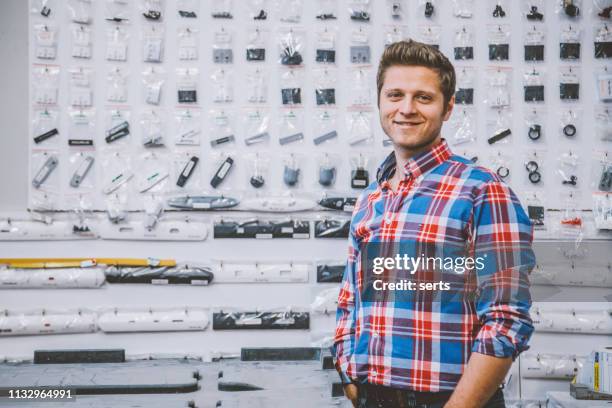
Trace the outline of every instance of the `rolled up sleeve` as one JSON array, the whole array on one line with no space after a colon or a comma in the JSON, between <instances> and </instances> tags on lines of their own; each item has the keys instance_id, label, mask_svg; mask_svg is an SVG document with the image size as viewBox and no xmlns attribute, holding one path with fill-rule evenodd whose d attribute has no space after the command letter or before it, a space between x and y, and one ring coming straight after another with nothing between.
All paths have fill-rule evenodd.
<instances>
[{"instance_id":1,"label":"rolled up sleeve","mask_svg":"<svg viewBox=\"0 0 612 408\"><path fill-rule=\"evenodd\" d=\"M473 248L475 256L480 258L484 267L477 269L478 294L476 300L476 310L481 326L472 347L472 351L491 356L516 358L520 353L528 348L528 343L534 329L529 312L531 301L528 276L535 265L535 255L532 248L533 230L529 219L516 196L509 187L499 180L494 180L486 183L476 196L474 208Z\"/></svg>"}]
</instances>

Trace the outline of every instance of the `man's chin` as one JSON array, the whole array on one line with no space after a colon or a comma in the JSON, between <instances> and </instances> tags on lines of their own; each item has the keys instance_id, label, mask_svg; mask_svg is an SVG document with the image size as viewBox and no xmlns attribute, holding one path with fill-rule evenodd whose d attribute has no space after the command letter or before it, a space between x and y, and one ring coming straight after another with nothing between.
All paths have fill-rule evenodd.
<instances>
[{"instance_id":1,"label":"man's chin","mask_svg":"<svg viewBox=\"0 0 612 408\"><path fill-rule=\"evenodd\" d=\"M390 137L392 144L397 147L408 150L418 150L426 147L430 145L435 142L437 138L429 139L425 139L413 136L400 135L402 136L396 136Z\"/></svg>"}]
</instances>

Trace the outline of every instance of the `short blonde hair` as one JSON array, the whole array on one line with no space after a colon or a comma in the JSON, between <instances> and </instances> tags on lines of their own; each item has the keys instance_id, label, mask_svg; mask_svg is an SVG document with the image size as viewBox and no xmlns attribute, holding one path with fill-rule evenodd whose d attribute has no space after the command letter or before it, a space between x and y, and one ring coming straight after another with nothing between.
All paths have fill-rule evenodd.
<instances>
[{"instance_id":1,"label":"short blonde hair","mask_svg":"<svg viewBox=\"0 0 612 408\"><path fill-rule=\"evenodd\" d=\"M406 41L401 41L390 44L383 53L379 64L377 76L377 101L380 102L380 95L384 81L386 70L392 66L421 66L429 68L437 72L440 81L440 88L443 94L445 107L447 106L455 92L456 80L456 74L453 66L446 56L435 47L422 43L411 40Z\"/></svg>"}]
</instances>

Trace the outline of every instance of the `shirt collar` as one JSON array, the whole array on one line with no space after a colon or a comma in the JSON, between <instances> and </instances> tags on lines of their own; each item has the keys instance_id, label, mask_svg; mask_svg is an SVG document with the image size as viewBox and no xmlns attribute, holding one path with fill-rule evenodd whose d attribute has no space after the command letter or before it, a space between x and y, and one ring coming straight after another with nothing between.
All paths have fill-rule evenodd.
<instances>
[{"instance_id":1,"label":"shirt collar","mask_svg":"<svg viewBox=\"0 0 612 408\"><path fill-rule=\"evenodd\" d=\"M445 139L442 139L441 142L433 146L427 150L417 154L409 159L403 169L405 177L411 176L415 179L431 170L448 159L452 153ZM379 184L390 179L395 174L396 166L396 161L395 152L391 152L377 170L377 180Z\"/></svg>"}]
</instances>

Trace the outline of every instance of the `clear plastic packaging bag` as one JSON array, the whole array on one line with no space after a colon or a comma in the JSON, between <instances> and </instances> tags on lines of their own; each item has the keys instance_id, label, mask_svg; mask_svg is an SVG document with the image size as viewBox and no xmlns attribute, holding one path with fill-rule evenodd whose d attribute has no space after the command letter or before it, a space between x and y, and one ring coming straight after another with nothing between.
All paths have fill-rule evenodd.
<instances>
[{"instance_id":1,"label":"clear plastic packaging bag","mask_svg":"<svg viewBox=\"0 0 612 408\"><path fill-rule=\"evenodd\" d=\"M30 0L30 12L33 14L38 15L49 18L48 17L52 16L52 13L56 13L56 7L55 0Z\"/></svg>"},{"instance_id":2,"label":"clear plastic packaging bag","mask_svg":"<svg viewBox=\"0 0 612 408\"><path fill-rule=\"evenodd\" d=\"M59 30L57 26L50 24L36 24L34 27L34 54L38 59L47 60L55 60L57 56Z\"/></svg>"},{"instance_id":3,"label":"clear plastic packaging bag","mask_svg":"<svg viewBox=\"0 0 612 408\"><path fill-rule=\"evenodd\" d=\"M30 160L30 164L31 185L33 189L41 191L58 192L60 185L60 173L59 169L60 165L60 156L58 152L54 150L37 150L32 152Z\"/></svg>"},{"instance_id":4,"label":"clear plastic packaging bag","mask_svg":"<svg viewBox=\"0 0 612 408\"><path fill-rule=\"evenodd\" d=\"M106 85L106 101L110 103L126 103L128 100L128 73L119 67L112 67L108 70Z\"/></svg>"},{"instance_id":5,"label":"clear plastic packaging bag","mask_svg":"<svg viewBox=\"0 0 612 408\"><path fill-rule=\"evenodd\" d=\"M200 0L177 0L176 4L177 12L180 17L184 19L194 19L198 18L200 11Z\"/></svg>"},{"instance_id":6,"label":"clear plastic packaging bag","mask_svg":"<svg viewBox=\"0 0 612 408\"><path fill-rule=\"evenodd\" d=\"M508 0L489 0L488 7L487 11L490 16L495 19L510 19L510 5Z\"/></svg>"},{"instance_id":7,"label":"clear plastic packaging bag","mask_svg":"<svg viewBox=\"0 0 612 408\"><path fill-rule=\"evenodd\" d=\"M116 108L112 109L107 109L104 113L104 145L115 148L124 149L131 144L130 132L131 112L128 108Z\"/></svg>"},{"instance_id":8,"label":"clear plastic packaging bag","mask_svg":"<svg viewBox=\"0 0 612 408\"><path fill-rule=\"evenodd\" d=\"M116 26L107 28L106 33L106 60L111 61L127 61L128 56L129 32L122 27Z\"/></svg>"},{"instance_id":9,"label":"clear plastic packaging bag","mask_svg":"<svg viewBox=\"0 0 612 408\"><path fill-rule=\"evenodd\" d=\"M92 149L90 147L89 150L83 150L71 153L68 158L68 184L72 189L77 189L81 192L85 192L93 190L95 187L95 155Z\"/></svg>"},{"instance_id":10,"label":"clear plastic packaging bag","mask_svg":"<svg viewBox=\"0 0 612 408\"><path fill-rule=\"evenodd\" d=\"M356 22L360 22L365 23L370 22L371 16L371 4L370 0L348 0L348 9L350 20Z\"/></svg>"},{"instance_id":11,"label":"clear plastic packaging bag","mask_svg":"<svg viewBox=\"0 0 612 408\"><path fill-rule=\"evenodd\" d=\"M199 30L195 28L191 27L183 27L178 29L177 33L178 37L178 47L177 49L178 59L182 61L197 61L199 57Z\"/></svg>"},{"instance_id":12,"label":"clear plastic packaging bag","mask_svg":"<svg viewBox=\"0 0 612 408\"><path fill-rule=\"evenodd\" d=\"M170 182L168 177L169 177L168 159L163 155L156 152L148 152L139 156L137 160L137 167L138 171L135 175L135 184L136 188L139 193L154 193L159 194L165 192Z\"/></svg>"},{"instance_id":13,"label":"clear plastic packaging bag","mask_svg":"<svg viewBox=\"0 0 612 408\"><path fill-rule=\"evenodd\" d=\"M419 18L423 18L431 20L437 20L440 14L439 3L437 0L419 0L417 8L417 15Z\"/></svg>"},{"instance_id":14,"label":"clear plastic packaging bag","mask_svg":"<svg viewBox=\"0 0 612 408\"><path fill-rule=\"evenodd\" d=\"M248 179L248 187L260 190L267 190L269 187L269 183L265 182L269 179L270 167L270 158L264 153L257 152L257 153L247 155Z\"/></svg>"},{"instance_id":15,"label":"clear plastic packaging bag","mask_svg":"<svg viewBox=\"0 0 612 408\"><path fill-rule=\"evenodd\" d=\"M348 144L353 147L361 147L371 145L373 142L374 137L373 133L372 116L372 112L369 110L352 110L346 113L346 123L347 133L349 136Z\"/></svg>"},{"instance_id":16,"label":"clear plastic packaging bag","mask_svg":"<svg viewBox=\"0 0 612 408\"><path fill-rule=\"evenodd\" d=\"M475 81L475 69L472 67L461 67L461 69L457 71L457 89L455 93L455 103L462 105L474 105Z\"/></svg>"},{"instance_id":17,"label":"clear plastic packaging bag","mask_svg":"<svg viewBox=\"0 0 612 408\"><path fill-rule=\"evenodd\" d=\"M493 67L487 69L486 73L487 89L487 97L485 102L489 107L498 108L507 107L511 105L511 90L512 68Z\"/></svg>"},{"instance_id":18,"label":"clear plastic packaging bag","mask_svg":"<svg viewBox=\"0 0 612 408\"><path fill-rule=\"evenodd\" d=\"M594 113L594 125L595 135L597 139L606 142L612 142L612 111L609 106L605 105L595 106Z\"/></svg>"},{"instance_id":19,"label":"clear plastic packaging bag","mask_svg":"<svg viewBox=\"0 0 612 408\"><path fill-rule=\"evenodd\" d=\"M46 148L53 147L57 147L59 143L59 111L51 109L44 108L42 109L36 109L33 111L32 130L32 135L34 143L38 146Z\"/></svg>"},{"instance_id":20,"label":"clear plastic packaging bag","mask_svg":"<svg viewBox=\"0 0 612 408\"><path fill-rule=\"evenodd\" d=\"M218 64L232 64L234 60L233 49L233 43L234 37L233 32L223 27L213 33L212 58L213 63Z\"/></svg>"},{"instance_id":21,"label":"clear plastic packaging bag","mask_svg":"<svg viewBox=\"0 0 612 408\"><path fill-rule=\"evenodd\" d=\"M540 22L544 20L544 15L545 7L544 0L523 0L523 6L522 4L523 14L528 21L533 22Z\"/></svg>"},{"instance_id":22,"label":"clear plastic packaging bag","mask_svg":"<svg viewBox=\"0 0 612 408\"><path fill-rule=\"evenodd\" d=\"M318 109L313 112L312 119L314 136L313 138L313 142L316 146L325 145L337 144L339 139L338 134L337 111L333 109Z\"/></svg>"},{"instance_id":23,"label":"clear plastic packaging bag","mask_svg":"<svg viewBox=\"0 0 612 408\"><path fill-rule=\"evenodd\" d=\"M249 14L249 19L256 21L263 21L267 20L270 12L269 4L269 0L248 0Z\"/></svg>"},{"instance_id":24,"label":"clear plastic packaging bag","mask_svg":"<svg viewBox=\"0 0 612 408\"><path fill-rule=\"evenodd\" d=\"M510 58L510 25L495 25L487 25L487 33L489 53L489 61L508 61Z\"/></svg>"},{"instance_id":25,"label":"clear plastic packaging bag","mask_svg":"<svg viewBox=\"0 0 612 408\"><path fill-rule=\"evenodd\" d=\"M358 64L367 65L371 64L371 59L370 30L361 25L356 29L351 32L349 54L351 64Z\"/></svg>"},{"instance_id":26,"label":"clear plastic packaging bag","mask_svg":"<svg viewBox=\"0 0 612 408\"><path fill-rule=\"evenodd\" d=\"M476 141L477 128L476 127L476 110L472 107L457 107L453 113L451 126L453 131L449 139L450 145L457 145L461 144L472 143Z\"/></svg>"},{"instance_id":27,"label":"clear plastic packaging bag","mask_svg":"<svg viewBox=\"0 0 612 408\"><path fill-rule=\"evenodd\" d=\"M68 0L68 10L71 21L76 23L85 24L89 24L92 22L93 14L92 0Z\"/></svg>"},{"instance_id":28,"label":"clear plastic packaging bag","mask_svg":"<svg viewBox=\"0 0 612 408\"><path fill-rule=\"evenodd\" d=\"M489 145L497 144L496 145L509 143L512 132L511 128L512 126L512 112L508 109L499 108L494 111L494 112L487 116L487 133L488 137L487 141Z\"/></svg>"},{"instance_id":29,"label":"clear plastic packaging bag","mask_svg":"<svg viewBox=\"0 0 612 408\"><path fill-rule=\"evenodd\" d=\"M263 69L258 67L247 70L246 77L246 92L247 103L258 104L266 103L268 99L268 80Z\"/></svg>"},{"instance_id":30,"label":"clear plastic packaging bag","mask_svg":"<svg viewBox=\"0 0 612 408\"><path fill-rule=\"evenodd\" d=\"M142 145L146 147L160 147L165 145L165 121L163 117L163 111L159 110L152 110L144 110L140 115L141 135Z\"/></svg>"},{"instance_id":31,"label":"clear plastic packaging bag","mask_svg":"<svg viewBox=\"0 0 612 408\"><path fill-rule=\"evenodd\" d=\"M279 136L278 140L280 145L283 146L295 147L296 144L302 144L304 140L304 113L302 109L296 109L293 108L289 109L282 109L279 113Z\"/></svg>"},{"instance_id":32,"label":"clear plastic packaging bag","mask_svg":"<svg viewBox=\"0 0 612 408\"><path fill-rule=\"evenodd\" d=\"M215 103L231 103L234 99L233 76L233 71L225 69L218 69L211 74L212 96L212 101Z\"/></svg>"},{"instance_id":33,"label":"clear plastic packaging bag","mask_svg":"<svg viewBox=\"0 0 612 408\"><path fill-rule=\"evenodd\" d=\"M546 74L543 68L537 69L534 67L530 69L526 69L523 79L524 85L524 102L533 103L544 102L545 98L545 86L544 86Z\"/></svg>"},{"instance_id":34,"label":"clear plastic packaging bag","mask_svg":"<svg viewBox=\"0 0 612 408\"><path fill-rule=\"evenodd\" d=\"M68 146L94 146L94 138L96 134L96 113L95 109L68 109L68 133L69 137L68 142Z\"/></svg>"},{"instance_id":35,"label":"clear plastic packaging bag","mask_svg":"<svg viewBox=\"0 0 612 408\"><path fill-rule=\"evenodd\" d=\"M560 99L563 101L570 101L570 102L579 100L580 96L580 67L576 66L563 66L559 68L559 83Z\"/></svg>"},{"instance_id":36,"label":"clear plastic packaging bag","mask_svg":"<svg viewBox=\"0 0 612 408\"><path fill-rule=\"evenodd\" d=\"M534 24L526 29L524 32L524 60L527 62L539 62L544 61L545 53L545 27L541 27Z\"/></svg>"},{"instance_id":37,"label":"clear plastic packaging bag","mask_svg":"<svg viewBox=\"0 0 612 408\"><path fill-rule=\"evenodd\" d=\"M71 26L71 42L72 40L71 56L75 58L87 59L91 59L93 54L92 37L92 33L90 27L83 25L75 24Z\"/></svg>"},{"instance_id":38,"label":"clear plastic packaging bag","mask_svg":"<svg viewBox=\"0 0 612 408\"><path fill-rule=\"evenodd\" d=\"M125 0L105 0L105 7L104 16L106 21L117 23L126 23L130 21L131 17L131 12L132 6L129 1Z\"/></svg>"},{"instance_id":39,"label":"clear plastic packaging bag","mask_svg":"<svg viewBox=\"0 0 612 408\"><path fill-rule=\"evenodd\" d=\"M140 13L145 20L149 22L158 23L163 21L164 17L164 0L140 0Z\"/></svg>"},{"instance_id":40,"label":"clear plastic packaging bag","mask_svg":"<svg viewBox=\"0 0 612 408\"><path fill-rule=\"evenodd\" d=\"M598 69L595 73L595 84L597 95L599 102L607 103L612 102L612 73L608 66L604 65Z\"/></svg>"},{"instance_id":41,"label":"clear plastic packaging bag","mask_svg":"<svg viewBox=\"0 0 612 408\"><path fill-rule=\"evenodd\" d=\"M545 120L547 116L547 111L543 108L534 106L525 109L524 113L525 121L525 133L527 137L530 141L538 143L542 143L545 139Z\"/></svg>"},{"instance_id":42,"label":"clear plastic packaging bag","mask_svg":"<svg viewBox=\"0 0 612 408\"><path fill-rule=\"evenodd\" d=\"M266 62L266 47L267 43L268 31L258 27L256 27L247 31L247 36L248 40L246 48L246 62Z\"/></svg>"},{"instance_id":43,"label":"clear plastic packaging bag","mask_svg":"<svg viewBox=\"0 0 612 408\"><path fill-rule=\"evenodd\" d=\"M390 25L392 26L385 26L384 39L384 44L385 48L393 43L409 39L408 30L408 26Z\"/></svg>"},{"instance_id":44,"label":"clear plastic packaging bag","mask_svg":"<svg viewBox=\"0 0 612 408\"><path fill-rule=\"evenodd\" d=\"M609 27L607 22L605 23L601 23L594 27L594 55L596 59L608 59L612 58L612 29Z\"/></svg>"},{"instance_id":45,"label":"clear plastic packaging bag","mask_svg":"<svg viewBox=\"0 0 612 408\"><path fill-rule=\"evenodd\" d=\"M224 109L214 109L209 111L209 131L207 132L209 136L209 140L211 148L227 149L229 146L233 146L236 142L235 130L235 119L232 111Z\"/></svg>"},{"instance_id":46,"label":"clear plastic packaging bag","mask_svg":"<svg viewBox=\"0 0 612 408\"><path fill-rule=\"evenodd\" d=\"M303 103L302 98L302 93L303 83L302 72L292 69L286 69L281 75L281 101L282 105L300 105Z\"/></svg>"},{"instance_id":47,"label":"clear plastic packaging bag","mask_svg":"<svg viewBox=\"0 0 612 408\"><path fill-rule=\"evenodd\" d=\"M474 36L473 27L471 26L462 25L455 29L454 44L454 60L474 60Z\"/></svg>"},{"instance_id":48,"label":"clear plastic packaging bag","mask_svg":"<svg viewBox=\"0 0 612 408\"><path fill-rule=\"evenodd\" d=\"M441 37L442 27L438 25L427 24L418 26L417 31L417 37L418 41L431 46L439 50L439 46Z\"/></svg>"},{"instance_id":49,"label":"clear plastic packaging bag","mask_svg":"<svg viewBox=\"0 0 612 408\"><path fill-rule=\"evenodd\" d=\"M197 104L198 100L198 90L199 70L196 68L176 68L177 104Z\"/></svg>"},{"instance_id":50,"label":"clear plastic packaging bag","mask_svg":"<svg viewBox=\"0 0 612 408\"><path fill-rule=\"evenodd\" d=\"M349 91L349 105L354 107L369 106L373 103L372 84L371 80L372 70L362 67L350 69L349 73L352 85Z\"/></svg>"},{"instance_id":51,"label":"clear plastic packaging bag","mask_svg":"<svg viewBox=\"0 0 612 408\"><path fill-rule=\"evenodd\" d=\"M143 61L146 62L159 63L163 62L164 52L164 33L163 26L152 24L147 24L142 29L142 39Z\"/></svg>"},{"instance_id":52,"label":"clear plastic packaging bag","mask_svg":"<svg viewBox=\"0 0 612 408\"><path fill-rule=\"evenodd\" d=\"M264 109L247 108L243 112L242 116L243 120L243 129L244 139L246 146L257 146L268 145L271 137L269 132L270 114L268 110Z\"/></svg>"},{"instance_id":53,"label":"clear plastic packaging bag","mask_svg":"<svg viewBox=\"0 0 612 408\"><path fill-rule=\"evenodd\" d=\"M161 68L154 68L152 67L142 72L143 98L145 103L149 105L161 105L163 93L162 91L166 78L165 71Z\"/></svg>"},{"instance_id":54,"label":"clear plastic packaging bag","mask_svg":"<svg viewBox=\"0 0 612 408\"><path fill-rule=\"evenodd\" d=\"M292 28L282 28L278 30L277 40L279 55L278 63L287 66L299 66L303 64L303 54L305 50L306 33L304 30L291 27Z\"/></svg>"},{"instance_id":55,"label":"clear plastic packaging bag","mask_svg":"<svg viewBox=\"0 0 612 408\"><path fill-rule=\"evenodd\" d=\"M512 158L498 150L489 157L490 169L498 175L503 181L507 183L511 181L512 171L511 173L512 165Z\"/></svg>"},{"instance_id":56,"label":"clear plastic packaging bag","mask_svg":"<svg viewBox=\"0 0 612 408\"><path fill-rule=\"evenodd\" d=\"M560 33L560 60L580 60L581 56L581 36L582 32L581 28L573 24L569 23L562 26Z\"/></svg>"},{"instance_id":57,"label":"clear plastic packaging bag","mask_svg":"<svg viewBox=\"0 0 612 408\"><path fill-rule=\"evenodd\" d=\"M303 0L277 0L277 5L276 10L280 21L284 23L294 23L296 24L301 22L301 18L303 14Z\"/></svg>"},{"instance_id":58,"label":"clear plastic packaging bag","mask_svg":"<svg viewBox=\"0 0 612 408\"><path fill-rule=\"evenodd\" d=\"M336 90L335 86L337 83L338 79L336 70L328 69L326 68L313 71L315 86L316 106L327 105L336 105Z\"/></svg>"},{"instance_id":59,"label":"clear plastic packaging bag","mask_svg":"<svg viewBox=\"0 0 612 408\"><path fill-rule=\"evenodd\" d=\"M579 156L570 150L559 155L557 162L557 170L556 172L562 186L570 188L579 188L581 184L581 164Z\"/></svg>"},{"instance_id":60,"label":"clear plastic packaging bag","mask_svg":"<svg viewBox=\"0 0 612 408\"><path fill-rule=\"evenodd\" d=\"M187 145L196 146L200 145L201 127L201 114L199 109L177 109L174 114L175 124L175 145Z\"/></svg>"},{"instance_id":61,"label":"clear plastic packaging bag","mask_svg":"<svg viewBox=\"0 0 612 408\"><path fill-rule=\"evenodd\" d=\"M472 18L474 14L474 0L453 0L453 16L460 18Z\"/></svg>"},{"instance_id":62,"label":"clear plastic packaging bag","mask_svg":"<svg viewBox=\"0 0 612 408\"><path fill-rule=\"evenodd\" d=\"M83 108L93 106L94 73L93 69L82 67L76 67L69 70L69 82L70 86L69 95L69 104L74 107L81 107Z\"/></svg>"},{"instance_id":63,"label":"clear plastic packaging bag","mask_svg":"<svg viewBox=\"0 0 612 408\"><path fill-rule=\"evenodd\" d=\"M581 136L580 135L582 120L582 110L578 108L571 108L567 109L563 109L560 111L559 132L560 136L565 139L575 139Z\"/></svg>"},{"instance_id":64,"label":"clear plastic packaging bag","mask_svg":"<svg viewBox=\"0 0 612 408\"><path fill-rule=\"evenodd\" d=\"M56 105L58 102L60 78L60 68L57 66L52 66L47 65L43 66L34 66L32 73L32 88L33 102L40 105Z\"/></svg>"}]
</instances>

